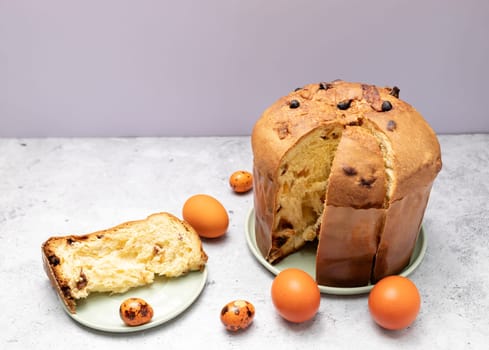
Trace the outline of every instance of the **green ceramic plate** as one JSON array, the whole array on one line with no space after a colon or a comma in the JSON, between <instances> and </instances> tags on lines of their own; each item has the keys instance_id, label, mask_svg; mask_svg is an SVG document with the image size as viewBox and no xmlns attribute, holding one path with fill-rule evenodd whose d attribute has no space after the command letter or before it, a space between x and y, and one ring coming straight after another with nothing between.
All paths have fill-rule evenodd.
<instances>
[{"instance_id":1,"label":"green ceramic plate","mask_svg":"<svg viewBox=\"0 0 489 350\"><path fill-rule=\"evenodd\" d=\"M307 272L314 278L315 274L315 246L306 246L300 251L290 255L275 265L271 265L262 255L258 248L256 241L255 230L254 211L252 208L249 212L245 227L247 243L251 251L258 261L267 269L271 272L276 275L284 269L292 267L299 268ZM409 265L399 274L402 276L409 276L421 263L426 251L427 243L424 230L421 228ZM331 287L327 286L319 285L320 293L340 295L351 295L368 293L374 286L370 284L365 286L348 288Z\"/></svg>"},{"instance_id":2,"label":"green ceramic plate","mask_svg":"<svg viewBox=\"0 0 489 350\"><path fill-rule=\"evenodd\" d=\"M95 293L90 295L84 300L77 302L77 314L71 314L65 307L65 311L75 320L83 325L94 329L108 332L125 333L138 331L155 327L168 321L185 311L199 296L205 285L207 277L207 267L201 272L192 272L184 276L176 278L168 278L158 277L152 284L145 286L132 289L122 294ZM152 319L149 323L134 327L126 326L122 321L119 315L119 309L121 302L130 297L138 297L143 299L151 305L154 311L154 315Z\"/></svg>"}]
</instances>

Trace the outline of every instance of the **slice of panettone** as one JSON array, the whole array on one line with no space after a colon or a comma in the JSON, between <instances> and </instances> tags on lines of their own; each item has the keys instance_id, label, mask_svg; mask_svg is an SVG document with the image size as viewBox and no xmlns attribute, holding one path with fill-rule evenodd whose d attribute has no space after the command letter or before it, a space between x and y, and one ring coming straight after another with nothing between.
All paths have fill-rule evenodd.
<instances>
[{"instance_id":1,"label":"slice of panettone","mask_svg":"<svg viewBox=\"0 0 489 350\"><path fill-rule=\"evenodd\" d=\"M142 220L126 222L111 228L84 235L70 235L50 238L42 244L42 256L45 270L60 297L71 313L76 313L76 302L94 292L123 293L131 288L152 283L156 276L175 277L181 276L193 271L203 270L207 261L207 256L202 247L200 237L190 225L171 214L165 212L153 214Z\"/></svg>"}]
</instances>

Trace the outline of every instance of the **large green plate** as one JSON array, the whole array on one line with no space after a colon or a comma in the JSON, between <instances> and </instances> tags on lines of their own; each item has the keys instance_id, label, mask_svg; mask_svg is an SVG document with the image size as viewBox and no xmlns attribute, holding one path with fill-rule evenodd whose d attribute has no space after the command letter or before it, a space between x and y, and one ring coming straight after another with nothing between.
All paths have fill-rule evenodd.
<instances>
[{"instance_id":1,"label":"large green plate","mask_svg":"<svg viewBox=\"0 0 489 350\"><path fill-rule=\"evenodd\" d=\"M278 263L273 265L266 261L257 246L255 232L255 223L254 210L250 209L245 225L246 237L249 248L258 261L267 269L271 272L276 275L281 271L287 268L300 268L315 278L315 264L316 253L314 245L306 246L301 250L288 256ZM424 230L422 227L408 266L399 275L407 277L421 264L427 248L427 243ZM344 288L319 285L320 293L339 295L351 295L368 293L374 286L370 284L360 287Z\"/></svg>"}]
</instances>

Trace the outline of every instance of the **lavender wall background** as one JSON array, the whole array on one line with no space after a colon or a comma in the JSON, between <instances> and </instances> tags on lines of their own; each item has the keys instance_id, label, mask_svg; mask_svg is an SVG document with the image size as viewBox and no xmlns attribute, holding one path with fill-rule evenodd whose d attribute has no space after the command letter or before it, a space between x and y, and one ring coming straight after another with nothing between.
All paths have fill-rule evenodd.
<instances>
[{"instance_id":1,"label":"lavender wall background","mask_svg":"<svg viewBox=\"0 0 489 350\"><path fill-rule=\"evenodd\" d=\"M286 1L274 0L206 0L152 1L105 0L70 1L0 0L0 137L91 136L148 136L247 135L262 111L278 97L303 84L339 78L401 87L401 97L415 106L439 133L489 132L489 114L487 110L489 71L489 2L485 0L427 0L423 1L361 0Z\"/></svg>"}]
</instances>

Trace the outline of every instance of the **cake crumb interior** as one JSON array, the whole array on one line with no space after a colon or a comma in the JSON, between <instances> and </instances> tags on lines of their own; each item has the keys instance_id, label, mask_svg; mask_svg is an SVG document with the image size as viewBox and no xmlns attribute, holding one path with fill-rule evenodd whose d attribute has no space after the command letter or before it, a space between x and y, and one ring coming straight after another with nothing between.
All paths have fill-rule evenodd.
<instances>
[{"instance_id":1,"label":"cake crumb interior","mask_svg":"<svg viewBox=\"0 0 489 350\"><path fill-rule=\"evenodd\" d=\"M129 228L123 227L118 228L117 234L102 234L96 238L61 245L57 252L59 258L62 262L63 276L73 276L68 283L75 299L87 297L91 292L101 292L122 293L133 287L152 283L157 275L175 277L185 273L189 266L194 263L196 254L193 250L193 244L189 234L175 234L183 228L173 222L166 222L154 217L149 225L140 222Z\"/></svg>"},{"instance_id":2,"label":"cake crumb interior","mask_svg":"<svg viewBox=\"0 0 489 350\"><path fill-rule=\"evenodd\" d=\"M321 220L321 216L324 208L324 202L327 185L333 159L342 134L343 126L336 126L321 127L314 130L299 141L284 157L279 168L279 188L276 208L277 214L274 221L273 230L275 239L283 243L280 247L280 251L271 251L267 259L271 262L302 247L305 243L316 239Z\"/></svg>"}]
</instances>

